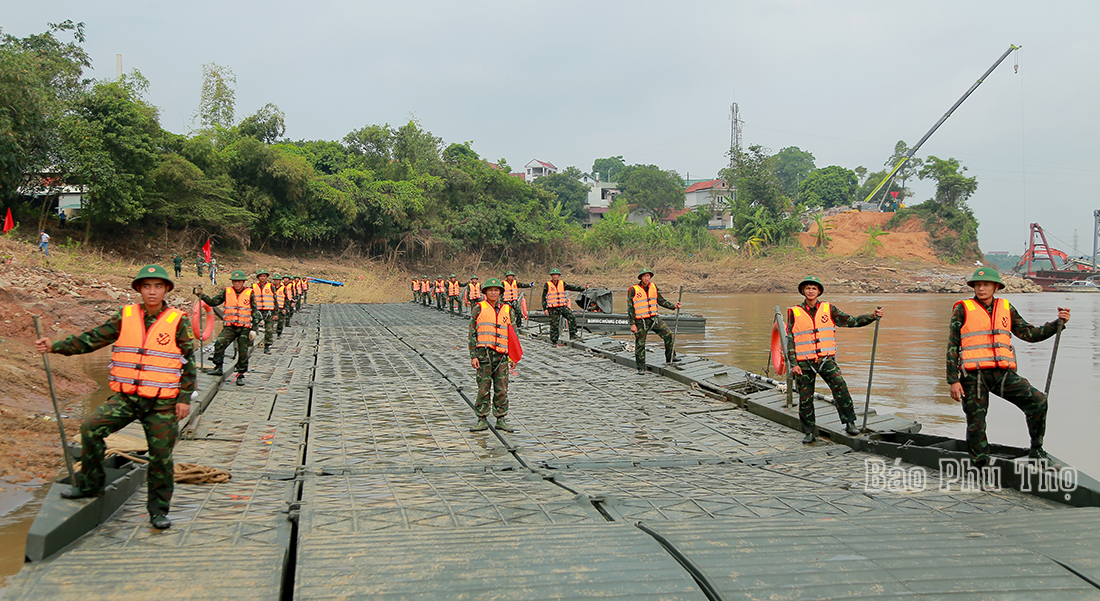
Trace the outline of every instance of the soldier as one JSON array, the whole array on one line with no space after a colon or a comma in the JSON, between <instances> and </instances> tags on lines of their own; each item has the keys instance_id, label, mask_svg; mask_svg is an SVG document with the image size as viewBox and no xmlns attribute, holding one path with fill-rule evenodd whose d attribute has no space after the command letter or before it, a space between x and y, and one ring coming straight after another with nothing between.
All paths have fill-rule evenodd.
<instances>
[{"instance_id":1,"label":"soldier","mask_svg":"<svg viewBox=\"0 0 1100 601\"><path fill-rule=\"evenodd\" d=\"M110 389L116 393L94 410L81 426L82 452L81 469L72 488L61 492L63 498L76 499L103 495L105 484L104 458L106 437L136 419L142 422L149 449L147 484L148 494L147 507L153 527L164 530L172 525L168 517L174 486L172 450L176 440L176 423L190 413L190 394L195 388L196 373L189 320L184 312L168 307L162 300L175 286L161 266L149 265L141 269L130 286L141 295L142 302L119 308L106 323L82 334L53 343L45 336L35 341L36 350L67 355L87 353L114 343L109 379Z\"/></svg>"},{"instance_id":2,"label":"soldier","mask_svg":"<svg viewBox=\"0 0 1100 601\"><path fill-rule=\"evenodd\" d=\"M482 289L486 299L473 306L469 330L468 343L472 367L476 369L476 379L478 386L478 393L474 406L477 421L470 429L471 433L489 429L487 418L490 409L490 387L492 387L492 410L496 419L495 426L498 430L513 431L505 419L508 409L507 391L510 362L508 350L508 342L511 307L499 300L504 287L499 280L492 278L487 281Z\"/></svg>"},{"instance_id":3,"label":"soldier","mask_svg":"<svg viewBox=\"0 0 1100 601\"><path fill-rule=\"evenodd\" d=\"M816 440L814 391L817 374L821 376L832 392L839 415L848 435L855 436L860 433L854 424L856 419L852 398L836 361L836 327L863 327L882 317L883 311L879 308L872 313L853 317L839 310L829 302L818 300L824 289L819 279L809 275L798 285L798 289L805 299L803 303L788 309L786 330L788 337L793 343L789 346L787 359L799 394L799 414L802 428L806 435L802 442L809 445Z\"/></svg>"},{"instance_id":4,"label":"soldier","mask_svg":"<svg viewBox=\"0 0 1100 601\"><path fill-rule=\"evenodd\" d=\"M1041 342L1057 333L1058 322L1067 323L1070 318L1070 309L1058 307L1058 319L1037 327L1030 325L1007 300L994 298L995 293L1005 287L996 270L982 267L976 270L967 283L974 289L975 298L957 301L953 308L946 359L947 375L951 397L962 405L967 421L967 447L974 465L979 468L987 465L990 457L986 432L986 417L989 406L989 392L993 391L1022 410L1025 416L1030 438L1029 459L1048 460L1043 447L1048 406L1046 396L1016 372L1016 360L1011 338L1013 334L1028 342Z\"/></svg>"},{"instance_id":5,"label":"soldier","mask_svg":"<svg viewBox=\"0 0 1100 601\"><path fill-rule=\"evenodd\" d=\"M450 274L446 289L447 295L447 303L450 315L454 316L456 307L461 315L460 295L462 286L457 280L456 274Z\"/></svg>"},{"instance_id":6,"label":"soldier","mask_svg":"<svg viewBox=\"0 0 1100 601\"><path fill-rule=\"evenodd\" d=\"M444 309L444 304L446 292L446 282L443 276L440 274L437 278L434 284L434 290L436 306L437 310L442 312Z\"/></svg>"},{"instance_id":7,"label":"soldier","mask_svg":"<svg viewBox=\"0 0 1100 601\"><path fill-rule=\"evenodd\" d=\"M203 274L203 267L205 264L205 260L203 252L199 251L196 257L196 261L197 275L201 278Z\"/></svg>"},{"instance_id":8,"label":"soldier","mask_svg":"<svg viewBox=\"0 0 1100 601\"><path fill-rule=\"evenodd\" d=\"M300 311L304 300L305 290L305 278L299 276L295 276L295 281L294 285L295 293L295 311Z\"/></svg>"},{"instance_id":9,"label":"soldier","mask_svg":"<svg viewBox=\"0 0 1100 601\"><path fill-rule=\"evenodd\" d=\"M419 303L420 285L419 278L414 276L411 281L411 289L413 296L413 303Z\"/></svg>"},{"instance_id":10,"label":"soldier","mask_svg":"<svg viewBox=\"0 0 1100 601\"><path fill-rule=\"evenodd\" d=\"M217 261L215 257L211 257L211 259L208 265L209 269L209 273L211 285L217 286L217 280L216 280L218 269L218 265Z\"/></svg>"},{"instance_id":11,"label":"soldier","mask_svg":"<svg viewBox=\"0 0 1100 601\"><path fill-rule=\"evenodd\" d=\"M270 354L270 348L273 342L275 327L275 311L276 307L275 296L275 289L269 279L269 271L261 268L257 273L257 282L251 285L251 289L257 312L253 316L257 326L262 322L264 326L264 354Z\"/></svg>"},{"instance_id":12,"label":"soldier","mask_svg":"<svg viewBox=\"0 0 1100 601\"><path fill-rule=\"evenodd\" d=\"M503 281L504 291L502 298L503 302L507 303L511 306L514 319L514 325L518 327L522 317L522 313L520 305L520 297L519 288L533 288L534 282L527 283L517 282L514 272L508 270Z\"/></svg>"},{"instance_id":13,"label":"soldier","mask_svg":"<svg viewBox=\"0 0 1100 601\"><path fill-rule=\"evenodd\" d=\"M283 317L284 325L290 325L290 321L294 314L295 310L296 295L294 289L294 276L283 274L283 290L285 299Z\"/></svg>"},{"instance_id":14,"label":"soldier","mask_svg":"<svg viewBox=\"0 0 1100 601\"><path fill-rule=\"evenodd\" d=\"M465 301L465 305L471 308L483 298L478 276L475 274L470 277L468 283L466 284Z\"/></svg>"},{"instance_id":15,"label":"soldier","mask_svg":"<svg viewBox=\"0 0 1100 601\"><path fill-rule=\"evenodd\" d=\"M181 256L177 253L175 253L173 258L174 272L175 278L180 278L181 274L183 260Z\"/></svg>"},{"instance_id":16,"label":"soldier","mask_svg":"<svg viewBox=\"0 0 1100 601\"><path fill-rule=\"evenodd\" d=\"M276 335L281 338L285 322L285 309L286 299L285 288L282 282L282 276L279 274L272 274L271 277L273 283L276 305L275 311Z\"/></svg>"},{"instance_id":17,"label":"soldier","mask_svg":"<svg viewBox=\"0 0 1100 601\"><path fill-rule=\"evenodd\" d=\"M666 364L679 360L674 355L674 336L667 326L659 319L658 306L674 310L680 307L681 303L672 304L661 295L656 285L652 283L653 271L644 268L638 274L639 284L631 286L628 290L628 319L631 324L631 331L635 336L635 351L636 367L639 374L645 374L646 356L646 341L648 331L653 331L664 340Z\"/></svg>"},{"instance_id":18,"label":"soldier","mask_svg":"<svg viewBox=\"0 0 1100 601\"><path fill-rule=\"evenodd\" d=\"M550 340L552 344L559 345L560 328L559 321L563 316L567 321L570 338L576 337L577 327L575 316L569 307L569 302L565 291L583 291L587 289L587 284L583 287L565 284L560 278L561 271L555 268L550 270L550 279L543 288L542 295L542 302L545 314L550 317Z\"/></svg>"},{"instance_id":19,"label":"soldier","mask_svg":"<svg viewBox=\"0 0 1100 601\"><path fill-rule=\"evenodd\" d=\"M212 358L213 368L206 371L211 376L224 376L222 367L226 346L237 341L236 382L238 386L244 386L244 375L248 369L250 342L255 339L256 322L251 318L256 310L256 302L251 289L244 286L247 276L244 271L236 270L230 276L231 286L212 298L202 294L200 287L194 293L210 306L225 304L223 329L215 342Z\"/></svg>"},{"instance_id":20,"label":"soldier","mask_svg":"<svg viewBox=\"0 0 1100 601\"><path fill-rule=\"evenodd\" d=\"M432 283L430 279L426 274L421 277L421 304L426 307L429 307L431 303L431 297Z\"/></svg>"}]
</instances>

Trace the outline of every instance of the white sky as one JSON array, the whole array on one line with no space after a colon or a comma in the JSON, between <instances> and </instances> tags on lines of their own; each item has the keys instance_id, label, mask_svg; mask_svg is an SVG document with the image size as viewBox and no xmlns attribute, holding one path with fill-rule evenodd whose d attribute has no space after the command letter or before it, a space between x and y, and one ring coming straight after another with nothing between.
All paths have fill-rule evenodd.
<instances>
[{"instance_id":1,"label":"white sky","mask_svg":"<svg viewBox=\"0 0 1100 601\"><path fill-rule=\"evenodd\" d=\"M125 71L137 68L152 82L149 100L160 108L163 127L186 133L199 100L202 63L228 65L237 75L237 119L272 101L287 114L287 138L340 140L349 131L368 124L401 125L412 116L447 143L467 141L486 159L505 158L515 170L533 158L588 171L596 158L622 154L628 163L651 163L693 178L714 176L728 161L730 103L740 104L745 145L760 144L774 151L795 145L814 154L817 166L881 168L899 138L913 145L1011 44L1021 45L1018 75L1011 55L921 149L919 155L957 158L980 183L969 203L979 217L982 250L1022 252L1032 220L1046 228L1051 244L1070 253L1076 232L1080 252L1092 255L1093 210L1098 208L1099 123L1092 115L1100 87L1093 59L1100 57L1100 2L719 1L491 2L243 1L187 3L0 0L0 28L18 37L45 31L47 22L85 21L96 78L115 77L115 54L122 53ZM922 201L933 193L928 182L910 186Z\"/></svg>"}]
</instances>

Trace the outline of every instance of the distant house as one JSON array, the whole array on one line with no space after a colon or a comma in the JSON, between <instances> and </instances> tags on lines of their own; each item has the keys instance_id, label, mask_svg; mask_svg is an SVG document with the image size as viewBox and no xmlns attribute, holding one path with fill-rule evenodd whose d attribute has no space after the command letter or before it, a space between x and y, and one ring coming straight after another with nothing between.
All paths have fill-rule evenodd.
<instances>
[{"instance_id":1,"label":"distant house","mask_svg":"<svg viewBox=\"0 0 1100 601\"><path fill-rule=\"evenodd\" d=\"M64 214L66 218L72 218L77 216L83 208L83 200L88 191L86 186L77 186L65 184L58 173L48 172L38 174L29 184L18 189L20 195L37 199L50 203L52 209L58 215Z\"/></svg>"},{"instance_id":2,"label":"distant house","mask_svg":"<svg viewBox=\"0 0 1100 601\"><path fill-rule=\"evenodd\" d=\"M529 163L525 165L525 181L532 182L539 177L556 173L558 173L558 169L550 163L536 159L532 159Z\"/></svg>"},{"instance_id":3,"label":"distant house","mask_svg":"<svg viewBox=\"0 0 1100 601\"><path fill-rule=\"evenodd\" d=\"M685 207L693 208L697 206L708 206L713 204L721 197L726 196L731 192L726 180L720 178L696 183L688 187L685 191Z\"/></svg>"},{"instance_id":4,"label":"distant house","mask_svg":"<svg viewBox=\"0 0 1100 601\"><path fill-rule=\"evenodd\" d=\"M621 192L618 188L616 182L598 182L594 181L589 185L590 189L586 202L587 206L604 208L609 207L615 196Z\"/></svg>"}]
</instances>

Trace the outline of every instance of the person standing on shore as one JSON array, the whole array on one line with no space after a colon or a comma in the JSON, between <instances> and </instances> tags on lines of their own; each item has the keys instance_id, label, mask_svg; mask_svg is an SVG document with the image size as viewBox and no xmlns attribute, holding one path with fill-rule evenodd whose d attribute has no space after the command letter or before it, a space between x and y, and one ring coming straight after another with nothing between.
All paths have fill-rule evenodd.
<instances>
[{"instance_id":1,"label":"person standing on shore","mask_svg":"<svg viewBox=\"0 0 1100 601\"><path fill-rule=\"evenodd\" d=\"M41 251L48 256L49 252L49 243L50 237L43 229L40 233L40 242L38 246L40 251Z\"/></svg>"},{"instance_id":2,"label":"person standing on shore","mask_svg":"<svg viewBox=\"0 0 1100 601\"><path fill-rule=\"evenodd\" d=\"M1046 396L1016 372L1017 362L1011 340L1012 335L1031 343L1047 340L1057 332L1059 322L1068 323L1071 310L1059 307L1056 320L1037 327L1030 325L1006 299L997 299L993 295L1005 286L996 270L982 267L976 270L967 283L974 291L974 298L957 301L953 307L946 358L947 379L952 399L961 403L967 422L967 447L974 467L985 467L990 460L986 427L990 391L995 391L1001 397L1020 408L1024 413L1030 437L1029 459L1047 460L1048 456L1043 447L1048 407Z\"/></svg>"},{"instance_id":3,"label":"person standing on shore","mask_svg":"<svg viewBox=\"0 0 1100 601\"><path fill-rule=\"evenodd\" d=\"M561 273L559 269L555 268L550 270L550 279L543 288L542 295L542 301L545 314L550 318L550 342L555 345L559 345L560 330L559 319L563 317L567 320L569 334L571 339L575 337L577 332L577 325L575 316L569 307L569 302L565 291L583 291L587 289L587 285L583 287L567 284L560 279Z\"/></svg>"},{"instance_id":4,"label":"person standing on shore","mask_svg":"<svg viewBox=\"0 0 1100 601\"><path fill-rule=\"evenodd\" d=\"M818 300L825 287L816 276L807 276L798 286L798 290L804 297L804 303L788 308L786 329L788 338L794 343L789 346L787 360L792 372L799 397L799 415L803 431L806 435L802 442L809 445L816 440L814 393L816 379L819 374L832 392L839 415L848 435L855 436L860 433L855 424L856 418L852 398L835 358L837 350L836 341L836 327L865 327L883 316L882 308L876 309L873 313L854 317L844 313L828 302Z\"/></svg>"},{"instance_id":5,"label":"person standing on shore","mask_svg":"<svg viewBox=\"0 0 1100 601\"><path fill-rule=\"evenodd\" d=\"M514 431L505 419L509 408L507 392L510 362L508 345L509 327L511 323L511 307L499 300L504 287L499 280L492 278L487 281L482 289L486 299L473 306L469 329L468 344L472 366L476 371L478 390L474 408L478 420L469 430L475 432L487 430L489 425L487 419L491 407L496 420L494 428L509 432ZM492 402L490 408L490 386L492 390Z\"/></svg>"},{"instance_id":6,"label":"person standing on shore","mask_svg":"<svg viewBox=\"0 0 1100 601\"><path fill-rule=\"evenodd\" d=\"M183 260L181 256L177 253L175 253L173 259L174 270L174 274L177 279L180 278L181 274Z\"/></svg>"},{"instance_id":7,"label":"person standing on shore","mask_svg":"<svg viewBox=\"0 0 1100 601\"><path fill-rule=\"evenodd\" d=\"M209 273L211 285L217 286L216 275L217 277L218 266L217 261L215 257L211 257L209 264Z\"/></svg>"},{"instance_id":8,"label":"person standing on shore","mask_svg":"<svg viewBox=\"0 0 1100 601\"><path fill-rule=\"evenodd\" d=\"M275 289L269 281L269 271L261 268L257 273L257 282L251 285L252 294L257 312L253 316L257 326L262 322L264 326L264 354L270 354L270 348L273 342L275 326L274 312L276 307L275 296Z\"/></svg>"},{"instance_id":9,"label":"person standing on shore","mask_svg":"<svg viewBox=\"0 0 1100 601\"><path fill-rule=\"evenodd\" d=\"M525 283L516 281L515 273L510 270L506 272L504 280L502 282L504 289L502 300L511 306L515 326L519 327L522 314L520 303L520 297L519 288L532 288L535 282Z\"/></svg>"},{"instance_id":10,"label":"person standing on shore","mask_svg":"<svg viewBox=\"0 0 1100 601\"><path fill-rule=\"evenodd\" d=\"M119 308L106 323L82 334L53 343L46 337L35 340L37 352L70 355L88 353L115 342L109 376L109 385L114 394L87 417L80 428L83 452L80 471L72 488L61 492L62 498L77 499L102 495L106 484L104 465L105 437L135 420L140 420L145 431L149 452L147 479L147 508L152 526L161 530L172 526L168 516L174 489L174 471L172 452L177 436L176 429L177 421L186 418L190 411L190 393L194 391L197 373L193 356L194 343L190 335L190 321L184 312L166 306L163 297L175 287L166 271L158 265L147 265L141 269L130 286L141 295L142 302Z\"/></svg>"},{"instance_id":11,"label":"person standing on shore","mask_svg":"<svg viewBox=\"0 0 1100 601\"><path fill-rule=\"evenodd\" d=\"M196 263L197 275L201 278L203 274L203 267L205 263L204 253L200 250L196 257Z\"/></svg>"},{"instance_id":12,"label":"person standing on shore","mask_svg":"<svg viewBox=\"0 0 1100 601\"><path fill-rule=\"evenodd\" d=\"M643 268L638 275L639 283L628 289L628 320L631 324L631 331L635 336L635 353L636 367L639 374L645 373L647 331L653 331L664 340L666 364L677 360L674 355L674 335L659 318L658 306L674 310L680 308L681 303L674 304L666 300L652 281L653 271Z\"/></svg>"},{"instance_id":13,"label":"person standing on shore","mask_svg":"<svg viewBox=\"0 0 1100 601\"><path fill-rule=\"evenodd\" d=\"M236 376L236 386L243 386L245 374L248 370L250 344L255 338L253 315L256 311L256 303L251 288L244 287L247 276L244 271L236 270L230 274L231 285L213 298L201 293L201 288L196 290L196 295L212 307L225 304L223 329L215 342L212 358L213 368L205 373L218 377L225 375L222 368L225 351L228 345L236 341L237 345Z\"/></svg>"}]
</instances>

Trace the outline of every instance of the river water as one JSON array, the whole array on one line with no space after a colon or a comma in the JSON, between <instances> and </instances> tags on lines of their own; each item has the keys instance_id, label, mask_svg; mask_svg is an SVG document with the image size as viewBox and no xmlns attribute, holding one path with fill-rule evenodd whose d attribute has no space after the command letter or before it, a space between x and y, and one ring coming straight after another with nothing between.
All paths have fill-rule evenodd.
<instances>
[{"instance_id":1,"label":"river water","mask_svg":"<svg viewBox=\"0 0 1100 601\"><path fill-rule=\"evenodd\" d=\"M965 419L960 405L950 398L945 376L945 357L951 309L958 296L934 294L906 294L902 295L826 295L822 297L850 315L869 313L881 305L885 313L880 325L871 393L871 405L881 413L891 413L921 422L923 432L965 439ZM1100 477L1100 457L1097 453L1100 427L1100 294L1043 293L1006 295L1026 321L1036 326L1056 318L1057 306L1069 307L1073 314L1061 337L1050 393L1045 449L1092 477ZM796 294L684 294L682 311L707 316L706 334L680 334L678 346L684 353L705 357L761 374L767 363L770 335L776 304L783 310L803 300ZM865 402L874 329L873 324L863 328L838 328L838 361L857 406ZM987 430L990 441L1027 448L1030 443L1022 411L994 395L991 399ZM1054 342L1053 338L1033 345L1014 338L1019 372L1041 391L1046 381ZM675 313L663 309L663 317L672 327ZM819 380L817 391L829 396L828 387ZM616 294L616 310L625 310L620 294Z\"/></svg>"}]
</instances>

